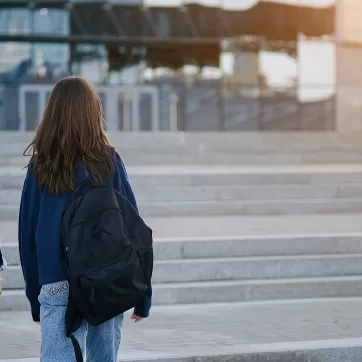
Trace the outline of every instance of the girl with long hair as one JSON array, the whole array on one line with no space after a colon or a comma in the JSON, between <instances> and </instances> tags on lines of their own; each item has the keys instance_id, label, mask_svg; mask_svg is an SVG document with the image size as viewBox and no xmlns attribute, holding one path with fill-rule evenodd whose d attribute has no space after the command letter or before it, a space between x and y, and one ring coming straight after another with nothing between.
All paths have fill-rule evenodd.
<instances>
[{"instance_id":1,"label":"girl with long hair","mask_svg":"<svg viewBox=\"0 0 362 362\"><path fill-rule=\"evenodd\" d=\"M65 314L67 307L69 291L65 266L65 257L61 239L61 225L62 215L68 204L71 194L79 184L89 179L101 182L101 176L94 164L101 164L110 180L113 188L118 191L137 209L136 201L123 162L118 154L109 152L111 145L105 133L101 103L95 87L81 77L68 77L58 82L53 89L34 138L23 154L30 156L22 194L19 218L19 244L21 261L26 287L26 294L30 303L33 321L40 324L42 341L40 362L70 362L75 360L72 344L65 334ZM88 361L99 362L116 362L120 343L123 314L95 328L84 322L74 335ZM135 308L132 318L136 323L150 315L152 289L150 285L146 296Z\"/></svg>"}]
</instances>

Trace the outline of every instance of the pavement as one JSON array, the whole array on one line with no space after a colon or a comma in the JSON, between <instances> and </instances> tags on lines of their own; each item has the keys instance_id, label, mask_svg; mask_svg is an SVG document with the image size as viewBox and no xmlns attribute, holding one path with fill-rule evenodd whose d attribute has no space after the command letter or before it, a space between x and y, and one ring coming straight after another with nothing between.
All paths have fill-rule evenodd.
<instances>
[{"instance_id":1,"label":"pavement","mask_svg":"<svg viewBox=\"0 0 362 362\"><path fill-rule=\"evenodd\" d=\"M357 348L358 353L362 352L358 347L362 345L362 298L338 299L284 301L253 303L219 304L184 306L154 307L150 318L139 324L133 324L127 317L124 322L123 339L119 356L121 360L130 361L140 360L147 361L155 360L159 361L174 360L181 361L180 357L193 356L210 356L204 361L211 361L213 355L249 355L269 352L278 353L302 350L312 350L316 351L340 348L347 346ZM2 312L0 316L0 362L31 362L39 361L40 335L39 327L31 321L30 314L25 312ZM280 361L275 355L274 359L267 359L271 362ZM245 361L236 357L231 361ZM317 362L326 360L308 360L303 361ZM347 358L338 362L351 361ZM290 359L294 362L300 359Z\"/></svg>"}]
</instances>

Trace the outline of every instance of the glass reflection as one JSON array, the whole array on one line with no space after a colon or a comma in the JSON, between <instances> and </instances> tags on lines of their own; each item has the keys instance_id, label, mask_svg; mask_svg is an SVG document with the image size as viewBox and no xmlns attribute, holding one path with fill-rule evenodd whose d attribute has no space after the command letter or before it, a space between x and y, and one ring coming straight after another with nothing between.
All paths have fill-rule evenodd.
<instances>
[{"instance_id":1,"label":"glass reflection","mask_svg":"<svg viewBox=\"0 0 362 362\"><path fill-rule=\"evenodd\" d=\"M0 62L0 73L2 76L2 78L0 74L0 81L5 78L5 74L9 76L6 78L9 78L11 74L15 74L17 68L22 64L27 61L29 62L31 58L31 44L29 43L4 42L2 44L0 41L0 55L1 53Z\"/></svg>"},{"instance_id":2,"label":"glass reflection","mask_svg":"<svg viewBox=\"0 0 362 362\"><path fill-rule=\"evenodd\" d=\"M5 8L0 10L0 34L7 35L7 34L12 35L44 34L61 35L69 35L69 12L62 9L54 9L42 8L38 9L18 8Z\"/></svg>"},{"instance_id":3,"label":"glass reflection","mask_svg":"<svg viewBox=\"0 0 362 362\"><path fill-rule=\"evenodd\" d=\"M33 12L33 34L42 34L65 35L69 35L69 12L65 10L59 9L54 9L42 8L40 9L35 9Z\"/></svg>"},{"instance_id":4,"label":"glass reflection","mask_svg":"<svg viewBox=\"0 0 362 362\"><path fill-rule=\"evenodd\" d=\"M110 0L106 1L112 4L131 5L142 5L143 1L144 0ZM76 1L78 0L74 0Z\"/></svg>"},{"instance_id":5,"label":"glass reflection","mask_svg":"<svg viewBox=\"0 0 362 362\"><path fill-rule=\"evenodd\" d=\"M181 6L185 3L184 2L183 0L144 0L143 4L147 7L176 7Z\"/></svg>"},{"instance_id":6,"label":"glass reflection","mask_svg":"<svg viewBox=\"0 0 362 362\"><path fill-rule=\"evenodd\" d=\"M0 10L0 34L4 35L9 34L11 35L20 34L22 35L30 33L31 23L31 15L29 9L15 8L5 8Z\"/></svg>"},{"instance_id":7,"label":"glass reflection","mask_svg":"<svg viewBox=\"0 0 362 362\"><path fill-rule=\"evenodd\" d=\"M218 7L229 10L242 10L247 9L257 4L260 0L242 0L244 1L236 0L145 0L144 2L145 6L154 7L174 7L181 6L187 4L198 4L203 6L214 7Z\"/></svg>"},{"instance_id":8,"label":"glass reflection","mask_svg":"<svg viewBox=\"0 0 362 362\"><path fill-rule=\"evenodd\" d=\"M250 8L258 4L262 0L195 0L145 0L144 3L146 6L155 7L174 7L183 5L188 3L193 4L197 4L210 7L218 7L222 8L226 10L245 10ZM301 6L324 7L330 6L334 4L336 0L321 0L317 1L313 0L271 0L271 1L284 4Z\"/></svg>"},{"instance_id":9,"label":"glass reflection","mask_svg":"<svg viewBox=\"0 0 362 362\"><path fill-rule=\"evenodd\" d=\"M69 46L66 44L61 44L10 42L0 43L0 51L1 55L0 62L0 82L5 82L11 84L16 84L29 81L54 81L68 74L69 52Z\"/></svg>"},{"instance_id":10,"label":"glass reflection","mask_svg":"<svg viewBox=\"0 0 362 362\"><path fill-rule=\"evenodd\" d=\"M33 73L36 80L49 81L56 81L61 78L69 74L68 67L69 69L69 62L70 52L68 44L62 44L34 43L32 51L32 57Z\"/></svg>"},{"instance_id":11,"label":"glass reflection","mask_svg":"<svg viewBox=\"0 0 362 362\"><path fill-rule=\"evenodd\" d=\"M143 0L107 0L104 2L106 2L117 5L117 4L124 5L141 5L143 2ZM71 2L76 3L86 3L84 2L91 3L91 2L98 3L102 2L104 1L95 0L86 0L88 1L82 0L70 0ZM58 0L54 0L56 1Z\"/></svg>"},{"instance_id":12,"label":"glass reflection","mask_svg":"<svg viewBox=\"0 0 362 362\"><path fill-rule=\"evenodd\" d=\"M96 84L101 84L107 82L108 70L109 66L108 61L108 52L106 46L102 45L82 44L78 44L73 47L72 53L72 73L77 75L84 76L92 82Z\"/></svg>"}]
</instances>

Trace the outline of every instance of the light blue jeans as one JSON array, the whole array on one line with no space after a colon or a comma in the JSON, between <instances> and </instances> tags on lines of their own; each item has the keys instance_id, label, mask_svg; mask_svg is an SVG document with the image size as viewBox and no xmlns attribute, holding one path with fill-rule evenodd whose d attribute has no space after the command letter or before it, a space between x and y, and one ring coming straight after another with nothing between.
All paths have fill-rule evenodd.
<instances>
[{"instance_id":1,"label":"light blue jeans","mask_svg":"<svg viewBox=\"0 0 362 362\"><path fill-rule=\"evenodd\" d=\"M41 305L40 312L41 336L42 337L40 362L71 362L75 361L74 350L70 339L66 337L65 330L65 316L68 300L69 290L67 281L57 283L44 285L41 290L39 297L39 301ZM92 326L85 322L81 326L74 334L81 347L84 361L91 362L116 362L121 339L121 330L123 319L123 314L97 327Z\"/></svg>"}]
</instances>

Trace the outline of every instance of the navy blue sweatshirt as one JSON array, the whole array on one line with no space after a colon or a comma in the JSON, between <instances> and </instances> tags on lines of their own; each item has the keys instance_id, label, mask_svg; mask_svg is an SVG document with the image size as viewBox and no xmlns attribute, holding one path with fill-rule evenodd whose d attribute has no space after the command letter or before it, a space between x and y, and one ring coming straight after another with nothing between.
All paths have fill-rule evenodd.
<instances>
[{"instance_id":1,"label":"navy blue sweatshirt","mask_svg":"<svg viewBox=\"0 0 362 362\"><path fill-rule=\"evenodd\" d=\"M64 253L61 238L61 220L63 211L68 205L70 193L52 194L47 191L45 187L40 187L33 174L32 170L28 168L22 194L19 216L19 227L18 231L20 258L26 286L26 295L30 302L33 321L40 321L40 306L38 299L41 287L46 284L67 280L66 272L64 268ZM123 163L119 155L115 152L114 163L115 170L112 180L112 187L118 191L137 209L136 201ZM141 303L135 307L134 313L141 317L148 317L151 306L152 288ZM79 184L88 178L83 168L78 168L76 175L76 183Z\"/></svg>"}]
</instances>

